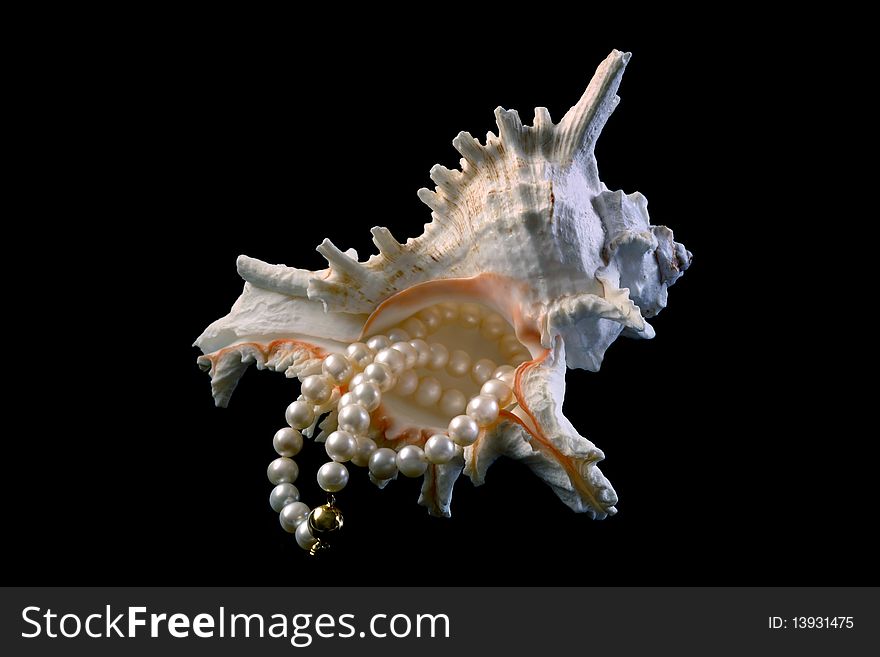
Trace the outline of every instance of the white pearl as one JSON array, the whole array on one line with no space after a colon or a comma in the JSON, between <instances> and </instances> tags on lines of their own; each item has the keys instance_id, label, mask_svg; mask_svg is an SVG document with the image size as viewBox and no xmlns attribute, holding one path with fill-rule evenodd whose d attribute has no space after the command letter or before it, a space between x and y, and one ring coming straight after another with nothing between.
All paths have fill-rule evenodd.
<instances>
[{"instance_id":1,"label":"white pearl","mask_svg":"<svg viewBox=\"0 0 880 657\"><path fill-rule=\"evenodd\" d=\"M515 385L515 375L514 371L509 373L506 373L497 379L505 383L513 389Z\"/></svg>"},{"instance_id":2,"label":"white pearl","mask_svg":"<svg viewBox=\"0 0 880 657\"><path fill-rule=\"evenodd\" d=\"M513 354L521 349L522 345L518 339L514 334L505 334L499 341L499 348L502 354L505 358L509 358Z\"/></svg>"},{"instance_id":3,"label":"white pearl","mask_svg":"<svg viewBox=\"0 0 880 657\"><path fill-rule=\"evenodd\" d=\"M427 334L427 327L421 320L415 317L410 317L401 324L402 328L409 334L411 338L424 338Z\"/></svg>"},{"instance_id":4,"label":"white pearl","mask_svg":"<svg viewBox=\"0 0 880 657\"><path fill-rule=\"evenodd\" d=\"M333 493L342 490L347 484L349 480L349 473L346 467L341 463L333 461L323 464L317 474L317 481L320 488L327 492Z\"/></svg>"},{"instance_id":5,"label":"white pearl","mask_svg":"<svg viewBox=\"0 0 880 657\"><path fill-rule=\"evenodd\" d=\"M315 416L312 404L305 401L298 400L290 404L285 411L285 417L289 425L294 428L300 430L307 428L314 422Z\"/></svg>"},{"instance_id":6,"label":"white pearl","mask_svg":"<svg viewBox=\"0 0 880 657\"><path fill-rule=\"evenodd\" d=\"M354 368L347 358L339 354L331 354L324 359L322 366L322 371L332 384L339 385L345 385L354 374Z\"/></svg>"},{"instance_id":7,"label":"white pearl","mask_svg":"<svg viewBox=\"0 0 880 657\"><path fill-rule=\"evenodd\" d=\"M351 459L355 454L357 447L357 442L352 434L343 430L332 431L325 441L325 450L328 456L334 461L342 463Z\"/></svg>"},{"instance_id":8,"label":"white pearl","mask_svg":"<svg viewBox=\"0 0 880 657\"><path fill-rule=\"evenodd\" d=\"M484 427L494 422L497 418L500 412L498 401L493 397L481 394L473 397L467 405L466 414L474 419L480 427Z\"/></svg>"},{"instance_id":9,"label":"white pearl","mask_svg":"<svg viewBox=\"0 0 880 657\"><path fill-rule=\"evenodd\" d=\"M354 387L348 394L352 394L353 402L362 405L369 412L376 410L381 403L382 396L380 388L378 384L371 380L367 380Z\"/></svg>"},{"instance_id":10,"label":"white pearl","mask_svg":"<svg viewBox=\"0 0 880 657\"><path fill-rule=\"evenodd\" d=\"M453 302L445 302L437 306L442 318L446 322L451 322L459 317L459 305Z\"/></svg>"},{"instance_id":11,"label":"white pearl","mask_svg":"<svg viewBox=\"0 0 880 657\"><path fill-rule=\"evenodd\" d=\"M431 343L429 346L431 353L428 365L429 368L433 370L439 370L444 368L448 363L450 355L446 346L440 343Z\"/></svg>"},{"instance_id":12,"label":"white pearl","mask_svg":"<svg viewBox=\"0 0 880 657\"><path fill-rule=\"evenodd\" d=\"M438 329L442 321L442 316L439 310L433 307L428 307L416 314L421 319L425 326L428 333L432 333Z\"/></svg>"},{"instance_id":13,"label":"white pearl","mask_svg":"<svg viewBox=\"0 0 880 657\"><path fill-rule=\"evenodd\" d=\"M426 367L430 361L431 355L429 344L422 339L414 339L408 343L416 350L417 354L416 367Z\"/></svg>"},{"instance_id":14,"label":"white pearl","mask_svg":"<svg viewBox=\"0 0 880 657\"><path fill-rule=\"evenodd\" d=\"M480 307L476 304L471 303L461 304L459 318L459 324L465 328L475 328L479 326L481 321L481 314Z\"/></svg>"},{"instance_id":15,"label":"white pearl","mask_svg":"<svg viewBox=\"0 0 880 657\"><path fill-rule=\"evenodd\" d=\"M419 351L408 342L398 342L393 344L391 348L400 352L405 357L405 369L410 369L414 367L418 361Z\"/></svg>"},{"instance_id":16,"label":"white pearl","mask_svg":"<svg viewBox=\"0 0 880 657\"><path fill-rule=\"evenodd\" d=\"M283 507L280 513L279 520L283 528L288 532L293 533L299 525L303 524L310 512L309 508L306 504L296 501L288 504Z\"/></svg>"},{"instance_id":17,"label":"white pearl","mask_svg":"<svg viewBox=\"0 0 880 657\"><path fill-rule=\"evenodd\" d=\"M337 409L340 410L344 407L356 403L361 403L355 397L351 390L340 397L337 404Z\"/></svg>"},{"instance_id":18,"label":"white pearl","mask_svg":"<svg viewBox=\"0 0 880 657\"><path fill-rule=\"evenodd\" d=\"M299 453L303 445L303 439L301 434L298 430L288 427L277 430L273 438L273 445L275 450L280 456L289 457L293 457Z\"/></svg>"},{"instance_id":19,"label":"white pearl","mask_svg":"<svg viewBox=\"0 0 880 657\"><path fill-rule=\"evenodd\" d=\"M475 420L467 415L458 415L451 420L448 427L448 433L450 438L457 444L461 446L467 446L473 444L479 436L480 429Z\"/></svg>"},{"instance_id":20,"label":"white pearl","mask_svg":"<svg viewBox=\"0 0 880 657\"><path fill-rule=\"evenodd\" d=\"M267 475L269 480L272 484L289 483L294 483L298 476L298 466L294 461L286 457L279 457L271 462L267 469Z\"/></svg>"},{"instance_id":21,"label":"white pearl","mask_svg":"<svg viewBox=\"0 0 880 657\"><path fill-rule=\"evenodd\" d=\"M509 365L501 365L495 369L493 373L493 377L500 380L505 381L505 377L509 375L513 375L515 372L515 368Z\"/></svg>"},{"instance_id":22,"label":"white pearl","mask_svg":"<svg viewBox=\"0 0 880 657\"><path fill-rule=\"evenodd\" d=\"M483 358L474 363L471 369L471 378L477 385L481 385L491 378L492 374L496 368L496 365L491 359Z\"/></svg>"},{"instance_id":23,"label":"white pearl","mask_svg":"<svg viewBox=\"0 0 880 657\"><path fill-rule=\"evenodd\" d=\"M323 375L311 375L303 379L301 386L302 395L309 401L318 405L326 403L330 398L332 391L332 387L328 378Z\"/></svg>"},{"instance_id":24,"label":"white pearl","mask_svg":"<svg viewBox=\"0 0 880 657\"><path fill-rule=\"evenodd\" d=\"M390 367L383 363L374 362L367 366L363 372L365 381L372 381L378 385L381 392L386 392L393 388L396 383L396 377Z\"/></svg>"},{"instance_id":25,"label":"white pearl","mask_svg":"<svg viewBox=\"0 0 880 657\"><path fill-rule=\"evenodd\" d=\"M361 370L371 363L374 355L374 351L365 344L358 341L347 346L345 354L356 370Z\"/></svg>"},{"instance_id":26,"label":"white pearl","mask_svg":"<svg viewBox=\"0 0 880 657\"><path fill-rule=\"evenodd\" d=\"M467 399L463 392L455 388L451 388L444 391L439 403L440 408L444 416L455 416L463 413L467 403Z\"/></svg>"},{"instance_id":27,"label":"white pearl","mask_svg":"<svg viewBox=\"0 0 880 657\"><path fill-rule=\"evenodd\" d=\"M386 335L377 335L367 339L366 345L372 350L374 354L385 348L389 347L393 343Z\"/></svg>"},{"instance_id":28,"label":"white pearl","mask_svg":"<svg viewBox=\"0 0 880 657\"><path fill-rule=\"evenodd\" d=\"M357 466L364 467L368 465L370 456L377 448L377 444L372 439L365 437L356 437L357 447L355 455L352 457L351 462Z\"/></svg>"},{"instance_id":29,"label":"white pearl","mask_svg":"<svg viewBox=\"0 0 880 657\"><path fill-rule=\"evenodd\" d=\"M414 398L417 404L426 407L436 404L440 398L443 391L440 383L436 378L429 376L420 379L418 386L414 394Z\"/></svg>"},{"instance_id":30,"label":"white pearl","mask_svg":"<svg viewBox=\"0 0 880 657\"><path fill-rule=\"evenodd\" d=\"M310 550L318 541L312 535L308 526L308 522L302 522L295 530L295 538L298 545L305 550Z\"/></svg>"},{"instance_id":31,"label":"white pearl","mask_svg":"<svg viewBox=\"0 0 880 657\"><path fill-rule=\"evenodd\" d=\"M298 490L292 483L282 483L275 486L270 494L269 500L271 508L277 513L280 513L284 507L288 504L298 501L300 495Z\"/></svg>"},{"instance_id":32,"label":"white pearl","mask_svg":"<svg viewBox=\"0 0 880 657\"><path fill-rule=\"evenodd\" d=\"M456 446L449 437L443 434L436 434L426 441L424 450L427 460L431 463L437 465L448 463L455 456L456 450Z\"/></svg>"},{"instance_id":33,"label":"white pearl","mask_svg":"<svg viewBox=\"0 0 880 657\"><path fill-rule=\"evenodd\" d=\"M369 470L376 478L381 480L393 477L397 473L396 455L395 450L388 448L379 448L372 453L369 459Z\"/></svg>"},{"instance_id":34,"label":"white pearl","mask_svg":"<svg viewBox=\"0 0 880 657\"><path fill-rule=\"evenodd\" d=\"M509 325L501 316L496 313L492 313L483 318L480 327L480 335L487 340L498 340L508 329Z\"/></svg>"},{"instance_id":35,"label":"white pearl","mask_svg":"<svg viewBox=\"0 0 880 657\"><path fill-rule=\"evenodd\" d=\"M394 392L402 396L409 396L417 389L419 382L419 378L415 371L411 370L406 370L399 376Z\"/></svg>"},{"instance_id":36,"label":"white pearl","mask_svg":"<svg viewBox=\"0 0 880 657\"><path fill-rule=\"evenodd\" d=\"M397 467L401 474L408 477L417 477L425 473L427 466L427 459L423 450L419 447L415 445L406 445L397 454L396 459Z\"/></svg>"},{"instance_id":37,"label":"white pearl","mask_svg":"<svg viewBox=\"0 0 880 657\"><path fill-rule=\"evenodd\" d=\"M471 365L471 359L468 353L462 350L455 350L450 354L449 361L446 366L446 371L451 375L455 377L463 377L469 373Z\"/></svg>"},{"instance_id":38,"label":"white pearl","mask_svg":"<svg viewBox=\"0 0 880 657\"><path fill-rule=\"evenodd\" d=\"M513 398L513 393L511 388L502 380L493 378L485 382L481 387L480 394L491 396L498 400L498 404L502 408L510 404Z\"/></svg>"},{"instance_id":39,"label":"white pearl","mask_svg":"<svg viewBox=\"0 0 880 657\"><path fill-rule=\"evenodd\" d=\"M411 339L411 337L408 332L401 328L396 327L389 330L388 335L391 344L402 341L407 342Z\"/></svg>"},{"instance_id":40,"label":"white pearl","mask_svg":"<svg viewBox=\"0 0 880 657\"><path fill-rule=\"evenodd\" d=\"M375 365L380 363L388 366L395 375L399 375L406 367L406 357L398 350L389 347L380 351L375 357L374 361Z\"/></svg>"},{"instance_id":41,"label":"white pearl","mask_svg":"<svg viewBox=\"0 0 880 657\"><path fill-rule=\"evenodd\" d=\"M341 409L338 414L338 428L354 435L363 435L368 431L370 424L370 416L368 410L359 404L352 404Z\"/></svg>"}]
</instances>

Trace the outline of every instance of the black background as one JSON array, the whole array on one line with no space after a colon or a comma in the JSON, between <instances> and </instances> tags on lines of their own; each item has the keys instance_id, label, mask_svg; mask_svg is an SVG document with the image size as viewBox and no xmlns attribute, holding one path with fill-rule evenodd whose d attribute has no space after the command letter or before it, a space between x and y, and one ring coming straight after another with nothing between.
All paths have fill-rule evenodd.
<instances>
[{"instance_id":1,"label":"black background","mask_svg":"<svg viewBox=\"0 0 880 657\"><path fill-rule=\"evenodd\" d=\"M30 436L14 442L6 493L15 529L8 539L15 554L10 579L29 584L859 584L867 568L866 520L853 506L868 480L846 476L851 446L840 438L834 463L827 464L822 432L803 433L798 426L813 409L783 406L780 398L798 375L790 363L791 341L759 305L766 302L746 233L779 215L767 196L785 120L772 109L794 74L755 65L755 32L724 42L710 29L639 36L635 30L554 20L554 30L532 28L527 39L467 21L433 32L414 18L411 26L340 29L331 23L296 22L287 33L212 23L102 39L83 39L49 58L51 75L37 83L49 100L35 104L44 129L34 170L65 181L34 196L39 215L68 218L51 235L61 265L51 287L39 286L48 329L33 394L44 402ZM274 456L270 441L298 384L274 373L248 370L226 410L213 408L208 377L196 368L193 341L207 324L227 312L242 288L234 267L237 254L313 269L324 266L314 247L325 237L364 256L373 251L368 228L384 224L401 240L419 234L430 213L415 197L433 164L458 165L451 139L462 129L482 138L494 128L494 107L516 108L528 124L535 106L547 106L555 122L576 102L599 63L613 47L634 53L619 91L622 99L596 147L600 175L609 188L646 194L653 223L668 225L694 255L693 266L670 291L669 307L654 320L654 341L620 340L609 349L600 374L569 370L565 412L577 428L607 453L603 468L620 496L618 516L598 522L570 511L527 468L501 459L478 489L464 477L456 484L452 519L431 518L417 502L419 482L401 478L379 492L358 468L339 501L346 514L346 541L323 560L308 559L269 509L265 467ZM323 459L323 447L306 444L298 486L310 506L320 497L313 475ZM764 107L760 126L744 99L757 97Z\"/></svg>"}]
</instances>

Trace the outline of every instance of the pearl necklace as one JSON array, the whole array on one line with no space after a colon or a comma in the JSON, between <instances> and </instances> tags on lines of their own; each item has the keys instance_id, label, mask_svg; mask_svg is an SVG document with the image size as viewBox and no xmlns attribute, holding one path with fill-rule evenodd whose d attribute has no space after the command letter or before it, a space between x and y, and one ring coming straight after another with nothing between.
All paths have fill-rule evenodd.
<instances>
[{"instance_id":1,"label":"pearl necklace","mask_svg":"<svg viewBox=\"0 0 880 657\"><path fill-rule=\"evenodd\" d=\"M484 430L498 420L500 410L516 403L512 388L515 368L510 365L497 366L490 359L481 359L472 364L469 354L460 350L450 352L442 343L429 344L419 337L411 340L406 328L394 328L385 335L375 335L366 341L349 344L343 354L331 354L322 359L321 372L301 378L301 396L287 407L285 414L288 426L276 431L272 444L279 457L270 463L266 474L274 487L270 495L270 507L278 513L282 529L294 534L300 548L315 554L329 545L342 527L343 517L333 496L347 486L350 474L344 463L368 468L372 479L379 483L398 476L417 477L424 474L429 464L442 465L450 462L463 448L473 444ZM379 408L383 394L393 391L402 397L410 396L422 407L438 404L444 414L453 415L445 432L431 435L423 445L407 444L398 448L380 447L368 436L373 412ZM336 407L338 428L326 437L325 449L331 460L320 467L317 473L317 483L328 495L327 503L312 510L304 504L294 483L300 473L294 458L303 448L302 431L316 426L318 417ZM429 376L418 379L416 367L445 370L452 377L469 376L481 388L469 401L458 389L443 390L436 378ZM484 321L483 337L500 338L501 348L510 353L513 363L527 359L515 337L495 330L490 321ZM429 312L422 312L423 322L414 316L402 324L416 335L426 336L425 326L434 316ZM466 321L468 309L466 303L459 312ZM480 313L475 313L474 326L480 326Z\"/></svg>"}]
</instances>

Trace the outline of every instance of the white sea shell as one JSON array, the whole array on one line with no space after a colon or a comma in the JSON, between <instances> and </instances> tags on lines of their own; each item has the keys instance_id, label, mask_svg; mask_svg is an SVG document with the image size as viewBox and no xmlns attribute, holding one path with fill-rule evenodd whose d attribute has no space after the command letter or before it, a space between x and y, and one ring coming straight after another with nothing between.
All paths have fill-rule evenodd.
<instances>
[{"instance_id":1,"label":"white sea shell","mask_svg":"<svg viewBox=\"0 0 880 657\"><path fill-rule=\"evenodd\" d=\"M517 366L512 382L516 401L446 464L428 464L420 501L433 514L448 516L453 485L462 471L480 485L491 462L502 455L525 462L573 509L600 518L616 512L617 494L596 465L605 455L578 432L562 414L566 367L599 370L605 350L620 335L650 339L655 333L646 320L666 306L667 290L690 264L691 256L666 227L650 225L645 196L608 190L599 178L593 150L602 127L618 102L616 91L630 54L614 51L599 67L583 96L555 126L545 108L536 108L532 127L523 125L515 110L496 109L499 136L488 133L485 146L463 131L452 142L463 157L460 171L436 165L430 172L436 190L419 189L419 197L433 212L422 234L401 244L383 227L370 229L379 252L361 263L354 251L343 252L327 239L317 247L330 266L320 271L302 270L240 256L236 266L246 285L229 315L211 324L195 343L204 353L197 362L210 372L215 403L224 407L249 363L302 378L321 371L322 358L331 353L343 354L348 344L406 325L416 333L436 325L437 316L476 312L479 326L466 328L464 319L441 322L437 332L449 351L464 350L473 361L487 356L500 365L512 356ZM383 404L372 413L369 434L380 446L398 450L408 444L423 445L431 435L447 430L448 413L462 401L454 393L435 400L438 382L441 392L456 382L469 399L481 389L477 382L452 376L427 364L415 367L421 378L417 390L411 374L401 386L410 396L383 392ZM336 401L348 388L343 384L319 411L328 411L320 438L336 428ZM425 320L412 320L421 311Z\"/></svg>"}]
</instances>

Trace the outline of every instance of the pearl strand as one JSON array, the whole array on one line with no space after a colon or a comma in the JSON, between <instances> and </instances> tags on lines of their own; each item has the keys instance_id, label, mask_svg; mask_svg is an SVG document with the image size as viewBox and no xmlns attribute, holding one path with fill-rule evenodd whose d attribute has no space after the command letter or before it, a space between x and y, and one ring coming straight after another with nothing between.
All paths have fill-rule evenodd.
<instances>
[{"instance_id":1,"label":"pearl strand","mask_svg":"<svg viewBox=\"0 0 880 657\"><path fill-rule=\"evenodd\" d=\"M322 374L303 377L300 398L288 406L285 415L289 425L275 434L273 445L280 456L269 465L267 475L275 486L270 495L270 507L278 513L282 528L295 534L298 545L314 554L321 541L319 529L327 524L332 532L342 527L342 518L331 495L344 489L350 478L345 462L368 467L373 479L382 482L398 475L417 477L425 474L428 464L441 465L450 462L460 450L476 442L482 430L497 421L501 409L516 401L512 390L514 368L509 365L498 366L490 359L481 359L471 365L470 355L460 349L450 352L444 345L423 340L444 321L456 320L464 328L477 328L485 339L500 339L501 352L520 363L530 357L513 335L504 331L506 324L500 316L493 314L481 320L479 305L463 304L459 310L452 303L425 309L385 335L372 336L366 343L356 342L347 346L344 354L330 354L322 361ZM432 434L423 447L405 444L398 452L386 447L380 448L367 436L371 422L370 414L380 406L383 394L392 390L402 396L413 395L418 405L429 406L439 403L448 414L464 409L450 420L446 434ZM317 482L331 497L329 504L311 511L299 498L299 491L293 484L300 471L292 459L303 447L301 431L314 425L318 417L336 404L338 429L327 437L324 448L331 459L317 471ZM412 370L417 367L444 370L455 377L468 375L480 388L480 392L469 400L459 390L444 390L434 377L419 378ZM341 395L339 388L347 385L349 390Z\"/></svg>"}]
</instances>

